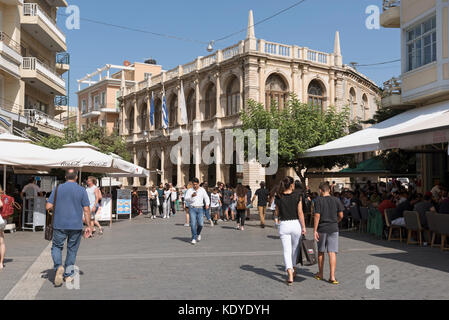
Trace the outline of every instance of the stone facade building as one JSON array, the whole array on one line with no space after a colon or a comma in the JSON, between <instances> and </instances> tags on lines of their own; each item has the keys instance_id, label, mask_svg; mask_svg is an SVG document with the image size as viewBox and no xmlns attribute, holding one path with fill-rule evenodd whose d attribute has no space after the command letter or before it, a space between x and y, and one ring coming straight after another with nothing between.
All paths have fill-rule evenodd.
<instances>
[{"instance_id":1,"label":"stone facade building","mask_svg":"<svg viewBox=\"0 0 449 320\"><path fill-rule=\"evenodd\" d=\"M233 184L240 182L255 187L265 176L264 169L257 163L247 163L241 166L224 164L224 151L220 149L216 157L221 158L221 163L209 165L197 164L183 165L180 160L173 162L170 158L170 150L176 142L170 142L169 133L178 127L190 133L214 128L223 132L227 129L238 128L241 124L238 112L252 99L269 106L274 99L282 108L290 93L294 93L304 103L310 102L325 109L333 105L340 110L346 106L350 107L351 119L369 120L378 108L379 90L375 83L349 66L343 65L339 33L336 33L333 53L320 52L304 47L275 43L256 38L252 12L250 12L247 37L243 41L205 57L199 57L193 61L149 78L132 86L123 86L123 95L121 99L120 123L121 133L125 137L133 154L135 163L151 170L162 170L162 175L153 174L147 179L128 179L127 184L137 186L148 186L163 182L172 182L179 186L185 184L194 177L213 185L218 181ZM187 106L188 124L181 124L180 98L182 81ZM169 120L168 130L162 128L162 98L164 90ZM149 119L151 99L153 95L155 106L155 123L151 127ZM273 182L274 177L266 177L266 181ZM285 173L285 170L280 170L278 174ZM203 148L209 142L203 142Z\"/></svg>"}]
</instances>

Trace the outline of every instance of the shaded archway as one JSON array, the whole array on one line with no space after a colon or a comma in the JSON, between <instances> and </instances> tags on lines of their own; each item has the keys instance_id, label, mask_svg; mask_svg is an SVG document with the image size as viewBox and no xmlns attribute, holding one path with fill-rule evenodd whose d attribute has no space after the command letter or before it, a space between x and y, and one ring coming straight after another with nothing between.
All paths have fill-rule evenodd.
<instances>
[{"instance_id":1,"label":"shaded archway","mask_svg":"<svg viewBox=\"0 0 449 320\"><path fill-rule=\"evenodd\" d=\"M196 172L195 167L193 154L190 159L189 171L188 180L191 181L195 178Z\"/></svg>"},{"instance_id":2,"label":"shaded archway","mask_svg":"<svg viewBox=\"0 0 449 320\"><path fill-rule=\"evenodd\" d=\"M168 115L169 121L169 125L170 127L174 127L177 125L178 121L178 96L175 94L173 94L170 99L169 110L169 117Z\"/></svg>"},{"instance_id":3,"label":"shaded archway","mask_svg":"<svg viewBox=\"0 0 449 320\"><path fill-rule=\"evenodd\" d=\"M207 86L205 97L205 120L209 120L214 118L216 115L217 110L216 99L216 89L215 85L212 83Z\"/></svg>"},{"instance_id":4,"label":"shaded archway","mask_svg":"<svg viewBox=\"0 0 449 320\"><path fill-rule=\"evenodd\" d=\"M233 162L230 166L229 171L229 183L233 189L234 188L237 186L237 155L235 151L234 150L233 157Z\"/></svg>"},{"instance_id":5,"label":"shaded archway","mask_svg":"<svg viewBox=\"0 0 449 320\"><path fill-rule=\"evenodd\" d=\"M144 102L141 107L140 110L139 122L140 127L140 131L143 132L147 130L148 126L148 107L146 102Z\"/></svg>"},{"instance_id":6,"label":"shaded archway","mask_svg":"<svg viewBox=\"0 0 449 320\"><path fill-rule=\"evenodd\" d=\"M356 110L357 101L356 92L354 88L352 87L349 92L349 103L350 119L351 121L355 119L356 115L355 108Z\"/></svg>"},{"instance_id":7,"label":"shaded archway","mask_svg":"<svg viewBox=\"0 0 449 320\"><path fill-rule=\"evenodd\" d=\"M155 102L155 107L154 120L155 128L157 129L161 129L162 125L162 104L160 99L157 99Z\"/></svg>"},{"instance_id":8,"label":"shaded archway","mask_svg":"<svg viewBox=\"0 0 449 320\"><path fill-rule=\"evenodd\" d=\"M142 157L139 162L139 166L143 168L146 168L147 164L146 163L146 158L144 157ZM146 177L141 177L143 178L139 178L140 186L146 186L147 181Z\"/></svg>"},{"instance_id":9,"label":"shaded archway","mask_svg":"<svg viewBox=\"0 0 449 320\"><path fill-rule=\"evenodd\" d=\"M362 104L361 108L362 108L363 121L366 121L367 119L367 111L368 113L370 108L368 98L366 94L363 94L362 99Z\"/></svg>"},{"instance_id":10,"label":"shaded archway","mask_svg":"<svg viewBox=\"0 0 449 320\"><path fill-rule=\"evenodd\" d=\"M319 110L324 111L324 109L326 98L325 88L321 81L315 79L311 81L308 87L308 101L309 105L319 108Z\"/></svg>"},{"instance_id":11,"label":"shaded archway","mask_svg":"<svg viewBox=\"0 0 449 320\"><path fill-rule=\"evenodd\" d=\"M187 98L186 105L187 103L187 110L188 120L189 124L193 123L196 117L196 99L195 90L191 90L188 95Z\"/></svg>"},{"instance_id":12,"label":"shaded archway","mask_svg":"<svg viewBox=\"0 0 449 320\"><path fill-rule=\"evenodd\" d=\"M265 87L265 91L266 99L265 98L266 109L271 108L272 104L276 104L277 108L283 109L288 99L288 86L286 82L281 75L274 73L269 76L266 81Z\"/></svg>"},{"instance_id":13,"label":"shaded archway","mask_svg":"<svg viewBox=\"0 0 449 320\"><path fill-rule=\"evenodd\" d=\"M240 110L240 86L239 81L235 75L233 75L229 81L227 86L226 87L226 116L229 116L237 114Z\"/></svg>"},{"instance_id":14,"label":"shaded archway","mask_svg":"<svg viewBox=\"0 0 449 320\"><path fill-rule=\"evenodd\" d=\"M131 109L128 114L127 120L128 134L133 134L134 132L134 124L135 116L134 107L131 107Z\"/></svg>"}]
</instances>

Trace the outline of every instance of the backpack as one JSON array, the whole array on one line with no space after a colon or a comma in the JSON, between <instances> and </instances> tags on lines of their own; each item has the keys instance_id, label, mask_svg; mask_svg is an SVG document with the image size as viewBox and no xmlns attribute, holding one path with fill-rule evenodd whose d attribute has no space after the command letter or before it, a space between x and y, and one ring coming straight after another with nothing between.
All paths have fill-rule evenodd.
<instances>
[{"instance_id":1,"label":"backpack","mask_svg":"<svg viewBox=\"0 0 449 320\"><path fill-rule=\"evenodd\" d=\"M223 200L223 204L228 205L232 204L231 203L231 192L229 190L225 190L224 193Z\"/></svg>"},{"instance_id":2,"label":"backpack","mask_svg":"<svg viewBox=\"0 0 449 320\"><path fill-rule=\"evenodd\" d=\"M2 195L1 196L1 200L3 204L2 208L1 209L1 215L3 219L7 219L14 214L14 198L8 196L4 194Z\"/></svg>"},{"instance_id":3,"label":"backpack","mask_svg":"<svg viewBox=\"0 0 449 320\"><path fill-rule=\"evenodd\" d=\"M245 210L247 209L247 205L245 199L245 197L238 197L237 204L237 210Z\"/></svg>"}]
</instances>

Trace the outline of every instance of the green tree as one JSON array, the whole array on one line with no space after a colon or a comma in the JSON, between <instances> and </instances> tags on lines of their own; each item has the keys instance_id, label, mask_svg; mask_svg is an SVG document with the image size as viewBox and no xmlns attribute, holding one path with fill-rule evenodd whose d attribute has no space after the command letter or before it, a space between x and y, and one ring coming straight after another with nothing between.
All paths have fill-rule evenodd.
<instances>
[{"instance_id":1,"label":"green tree","mask_svg":"<svg viewBox=\"0 0 449 320\"><path fill-rule=\"evenodd\" d=\"M102 152L107 154L114 153L120 156L127 161L131 161L131 156L126 147L126 140L114 132L110 135L106 134L105 128L101 127L98 125L90 125L84 132L78 132L75 125L72 124L64 130L64 137L50 136L43 139L37 144L52 149L61 149L64 145L80 141L83 141L96 147Z\"/></svg>"},{"instance_id":2,"label":"green tree","mask_svg":"<svg viewBox=\"0 0 449 320\"><path fill-rule=\"evenodd\" d=\"M265 110L263 105L254 101L249 101L247 108L241 112L242 126L243 130L251 129L255 130L262 129L277 129L279 139L278 143L279 159L279 167L292 167L304 183L305 179L304 173L310 168L315 168L330 169L336 166L345 166L352 158L348 156L328 157L306 158L301 158L305 151L309 149L329 142L347 135L349 122L349 113L346 109L339 113L333 106L324 111L319 108L306 104L300 102L295 95L291 95L290 98L283 109L279 109L274 103L269 110ZM266 150L270 150L269 145Z\"/></svg>"}]
</instances>

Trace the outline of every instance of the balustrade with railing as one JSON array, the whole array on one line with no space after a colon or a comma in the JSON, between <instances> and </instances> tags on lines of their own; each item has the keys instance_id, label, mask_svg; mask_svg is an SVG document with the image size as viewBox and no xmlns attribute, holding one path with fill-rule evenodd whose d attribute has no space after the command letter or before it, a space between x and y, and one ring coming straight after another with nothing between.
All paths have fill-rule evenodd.
<instances>
[{"instance_id":1,"label":"balustrade with railing","mask_svg":"<svg viewBox=\"0 0 449 320\"><path fill-rule=\"evenodd\" d=\"M65 44L66 38L64 34L59 28L57 25L55 20L48 15L45 11L40 8L38 4L34 3L24 3L23 8L23 15L26 16L31 16L35 17L36 16L40 18Z\"/></svg>"},{"instance_id":2,"label":"balustrade with railing","mask_svg":"<svg viewBox=\"0 0 449 320\"><path fill-rule=\"evenodd\" d=\"M384 87L382 97L387 97L393 95L401 95L402 91L402 86L401 88L402 82L401 84L401 79L395 77L383 83Z\"/></svg>"},{"instance_id":3,"label":"balustrade with railing","mask_svg":"<svg viewBox=\"0 0 449 320\"><path fill-rule=\"evenodd\" d=\"M33 109L25 109L24 112L25 117L27 118L28 124L32 125L36 124L49 127L60 131L64 130L65 127L63 123L53 118L41 111Z\"/></svg>"},{"instance_id":4,"label":"balustrade with railing","mask_svg":"<svg viewBox=\"0 0 449 320\"><path fill-rule=\"evenodd\" d=\"M0 42L2 42L12 49L17 53L20 55L21 53L21 47L19 43L15 41L4 32L2 31L0 31Z\"/></svg>"},{"instance_id":5,"label":"balustrade with railing","mask_svg":"<svg viewBox=\"0 0 449 320\"><path fill-rule=\"evenodd\" d=\"M65 88L65 82L63 78L56 73L55 69L54 69L40 61L37 58L33 57L25 57L23 58L22 69L25 70L38 71L40 72L51 80L58 84L60 87Z\"/></svg>"},{"instance_id":6,"label":"balustrade with railing","mask_svg":"<svg viewBox=\"0 0 449 320\"><path fill-rule=\"evenodd\" d=\"M201 59L201 67L204 68L205 68L215 63L216 61L217 54L216 53L202 58Z\"/></svg>"},{"instance_id":7,"label":"balustrade with railing","mask_svg":"<svg viewBox=\"0 0 449 320\"><path fill-rule=\"evenodd\" d=\"M400 0L383 0L383 10L385 11L391 8L395 7L399 7L401 2Z\"/></svg>"}]
</instances>

